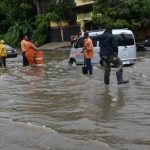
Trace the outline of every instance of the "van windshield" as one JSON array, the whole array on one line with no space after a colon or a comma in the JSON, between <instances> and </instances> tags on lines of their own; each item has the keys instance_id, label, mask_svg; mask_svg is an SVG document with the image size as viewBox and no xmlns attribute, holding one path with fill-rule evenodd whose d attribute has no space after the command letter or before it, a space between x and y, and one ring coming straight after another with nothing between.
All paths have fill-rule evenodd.
<instances>
[{"instance_id":1,"label":"van windshield","mask_svg":"<svg viewBox=\"0 0 150 150\"><path fill-rule=\"evenodd\" d=\"M114 36L117 42L118 46L125 46L134 45L134 38L132 34L115 34Z\"/></svg>"}]
</instances>

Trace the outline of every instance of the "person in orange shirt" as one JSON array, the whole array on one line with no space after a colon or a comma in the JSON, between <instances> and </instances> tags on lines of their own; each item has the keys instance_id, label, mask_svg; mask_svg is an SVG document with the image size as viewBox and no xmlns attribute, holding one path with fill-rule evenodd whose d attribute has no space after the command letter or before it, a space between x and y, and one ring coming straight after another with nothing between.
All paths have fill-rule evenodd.
<instances>
[{"instance_id":1,"label":"person in orange shirt","mask_svg":"<svg viewBox=\"0 0 150 150\"><path fill-rule=\"evenodd\" d=\"M25 54L27 59L30 66L34 66L34 62L35 52L38 51L38 50L34 44L32 40L28 40L27 45L27 50Z\"/></svg>"},{"instance_id":2,"label":"person in orange shirt","mask_svg":"<svg viewBox=\"0 0 150 150\"><path fill-rule=\"evenodd\" d=\"M27 50L28 36L25 36L21 41L20 45L21 44L22 55L23 59L23 66L28 66L28 64L29 64L25 54Z\"/></svg>"},{"instance_id":3,"label":"person in orange shirt","mask_svg":"<svg viewBox=\"0 0 150 150\"><path fill-rule=\"evenodd\" d=\"M84 46L83 51L84 49L85 64L87 68L89 74L92 75L93 73L93 68L91 62L91 58L94 56L93 43L89 36L87 32L85 32L84 35Z\"/></svg>"}]
</instances>

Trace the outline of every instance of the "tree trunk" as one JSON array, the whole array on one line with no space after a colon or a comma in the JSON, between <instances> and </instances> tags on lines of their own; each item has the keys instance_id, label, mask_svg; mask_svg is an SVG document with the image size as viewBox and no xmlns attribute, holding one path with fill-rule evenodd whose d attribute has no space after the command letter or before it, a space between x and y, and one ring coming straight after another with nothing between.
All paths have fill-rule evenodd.
<instances>
[{"instance_id":1,"label":"tree trunk","mask_svg":"<svg viewBox=\"0 0 150 150\"><path fill-rule=\"evenodd\" d=\"M62 43L64 41L64 37L63 30L62 26L60 26L61 37Z\"/></svg>"},{"instance_id":2,"label":"tree trunk","mask_svg":"<svg viewBox=\"0 0 150 150\"><path fill-rule=\"evenodd\" d=\"M34 0L35 5L36 3L37 14L40 15L40 10L39 1L38 0Z\"/></svg>"}]
</instances>

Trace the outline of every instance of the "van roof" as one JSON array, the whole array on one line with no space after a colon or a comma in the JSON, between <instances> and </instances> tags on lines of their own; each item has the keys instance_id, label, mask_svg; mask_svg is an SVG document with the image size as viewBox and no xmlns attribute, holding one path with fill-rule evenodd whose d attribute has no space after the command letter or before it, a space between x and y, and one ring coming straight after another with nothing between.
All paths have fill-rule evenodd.
<instances>
[{"instance_id":1,"label":"van roof","mask_svg":"<svg viewBox=\"0 0 150 150\"><path fill-rule=\"evenodd\" d=\"M128 34L133 34L131 30L125 29L112 29L112 33L115 34L120 34L124 33L125 35L125 33ZM104 30L100 30L102 31L89 31L89 36L94 36L103 34Z\"/></svg>"}]
</instances>

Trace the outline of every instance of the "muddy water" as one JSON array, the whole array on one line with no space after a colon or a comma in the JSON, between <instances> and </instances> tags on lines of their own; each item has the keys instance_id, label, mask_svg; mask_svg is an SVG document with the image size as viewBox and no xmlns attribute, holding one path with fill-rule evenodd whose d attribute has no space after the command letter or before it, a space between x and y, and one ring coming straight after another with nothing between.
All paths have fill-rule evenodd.
<instances>
[{"instance_id":1,"label":"muddy water","mask_svg":"<svg viewBox=\"0 0 150 150\"><path fill-rule=\"evenodd\" d=\"M138 52L138 60L135 66L129 66L124 68L124 77L130 80L130 84L118 86L116 83L115 72L115 68L112 68L110 85L106 87L103 83L103 68L98 65L94 65L94 77L89 77L81 74L81 66L69 66L67 62L68 55L68 51L64 50L54 50L50 51L44 51L45 67L29 68L22 68L21 55L16 58L11 59L7 59L7 69L0 69L0 144L0 149L3 150L102 150L112 149L119 150L150 150L150 71L149 67L150 61L150 52Z\"/></svg>"}]
</instances>

